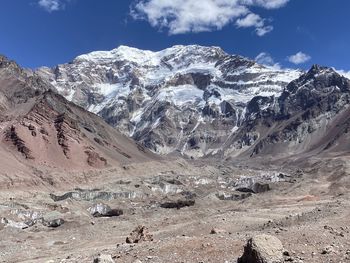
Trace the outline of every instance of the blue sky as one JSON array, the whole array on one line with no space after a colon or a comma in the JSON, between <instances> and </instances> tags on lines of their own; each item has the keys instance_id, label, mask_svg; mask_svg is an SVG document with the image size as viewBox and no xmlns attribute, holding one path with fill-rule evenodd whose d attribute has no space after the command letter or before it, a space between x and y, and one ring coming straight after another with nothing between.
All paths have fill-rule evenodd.
<instances>
[{"instance_id":1,"label":"blue sky","mask_svg":"<svg viewBox=\"0 0 350 263\"><path fill-rule=\"evenodd\" d=\"M255 58L260 54L259 59L266 63L278 63L283 67L292 67L307 68L316 63L350 71L350 21L349 16L350 0L129 0L1 0L0 33L0 53L14 59L22 66L33 68L45 65L50 66L71 61L75 56L95 50L109 50L121 45L128 45L142 49L159 50L178 44L194 44L219 46L229 53Z\"/></svg>"}]
</instances>

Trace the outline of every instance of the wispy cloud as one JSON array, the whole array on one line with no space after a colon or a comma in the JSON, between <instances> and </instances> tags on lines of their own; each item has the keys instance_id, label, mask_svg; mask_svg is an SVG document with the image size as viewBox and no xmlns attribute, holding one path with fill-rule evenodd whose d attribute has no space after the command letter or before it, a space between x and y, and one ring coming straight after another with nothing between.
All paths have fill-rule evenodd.
<instances>
[{"instance_id":1,"label":"wispy cloud","mask_svg":"<svg viewBox=\"0 0 350 263\"><path fill-rule=\"evenodd\" d=\"M263 36L272 31L273 30L273 26L269 25L270 26L257 27L256 30L256 34L259 36Z\"/></svg>"},{"instance_id":2,"label":"wispy cloud","mask_svg":"<svg viewBox=\"0 0 350 263\"><path fill-rule=\"evenodd\" d=\"M249 14L242 18L237 19L235 24L236 24L237 27L242 28L255 27L256 34L259 36L263 36L273 30L273 26L269 25L264 25L266 24L265 19L263 19L258 15L253 13L249 13Z\"/></svg>"},{"instance_id":3,"label":"wispy cloud","mask_svg":"<svg viewBox=\"0 0 350 263\"><path fill-rule=\"evenodd\" d=\"M278 69L282 69L281 68L280 64L275 62L273 58L269 53L265 52L262 52L256 56L255 61L260 64L271 67Z\"/></svg>"},{"instance_id":4,"label":"wispy cloud","mask_svg":"<svg viewBox=\"0 0 350 263\"><path fill-rule=\"evenodd\" d=\"M296 64L296 65L305 63L309 61L310 59L311 61L311 56L306 54L302 52L297 52L299 53L294 54L296 55L292 55L288 57L287 56L287 60L291 63Z\"/></svg>"},{"instance_id":5,"label":"wispy cloud","mask_svg":"<svg viewBox=\"0 0 350 263\"><path fill-rule=\"evenodd\" d=\"M65 3L64 3L60 0L39 0L38 3L39 7L43 8L45 10L50 13L56 11L63 10L65 7Z\"/></svg>"},{"instance_id":6,"label":"wispy cloud","mask_svg":"<svg viewBox=\"0 0 350 263\"><path fill-rule=\"evenodd\" d=\"M260 7L266 9L275 9L280 8L287 4L290 0L137 0L131 7L131 16L135 19L140 19L148 21L154 27L168 30L169 34L179 34L193 32L198 32L218 30L231 23L235 22L236 26L240 28L255 27L255 31L257 35L262 36L272 31L274 26L266 25L266 20L260 17L258 14L252 13L250 9L254 7Z\"/></svg>"},{"instance_id":7,"label":"wispy cloud","mask_svg":"<svg viewBox=\"0 0 350 263\"><path fill-rule=\"evenodd\" d=\"M237 1L243 4L254 6L259 6L263 7L267 9L273 9L280 8L286 5L289 1L290 0L244 0L240 1Z\"/></svg>"},{"instance_id":8,"label":"wispy cloud","mask_svg":"<svg viewBox=\"0 0 350 263\"><path fill-rule=\"evenodd\" d=\"M260 27L264 26L264 22L262 18L258 15L253 13L251 13L249 14L243 18L237 19L236 24L239 27L250 27L254 26L256 27Z\"/></svg>"}]
</instances>

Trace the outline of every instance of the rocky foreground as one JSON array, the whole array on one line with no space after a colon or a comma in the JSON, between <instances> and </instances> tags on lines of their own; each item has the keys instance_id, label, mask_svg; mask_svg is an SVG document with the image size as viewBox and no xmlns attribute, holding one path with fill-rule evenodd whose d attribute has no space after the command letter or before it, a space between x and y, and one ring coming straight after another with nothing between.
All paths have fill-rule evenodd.
<instances>
[{"instance_id":1,"label":"rocky foreground","mask_svg":"<svg viewBox=\"0 0 350 263\"><path fill-rule=\"evenodd\" d=\"M1 220L0 227L0 262L198 262L238 262L243 263L312 262L350 262L349 196L345 186L337 183L347 169L347 160L333 159L326 162L314 160L305 167L300 162L300 168L286 165L283 169L270 165L268 170L257 169L252 163L249 167L240 164L230 165L210 165L204 162L193 165L182 161L174 161L172 168L160 167L153 173L144 173L150 167L131 165L123 167L134 176L118 175L116 170L94 175L94 180L37 190L24 189L20 191L1 191L0 207Z\"/></svg>"}]
</instances>

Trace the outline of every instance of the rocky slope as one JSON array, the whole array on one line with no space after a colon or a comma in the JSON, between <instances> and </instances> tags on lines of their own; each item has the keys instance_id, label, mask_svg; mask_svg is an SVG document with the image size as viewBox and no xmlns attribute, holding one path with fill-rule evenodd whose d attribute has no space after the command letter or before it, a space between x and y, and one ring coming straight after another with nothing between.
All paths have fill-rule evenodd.
<instances>
[{"instance_id":1,"label":"rocky slope","mask_svg":"<svg viewBox=\"0 0 350 263\"><path fill-rule=\"evenodd\" d=\"M332 153L347 154L349 150L348 138L349 118L350 80L341 76L331 68L314 65L310 70L297 79L291 82L279 97L256 97L248 103L246 120L237 132L227 141L223 151L226 156L240 155L247 156L265 156L269 155L281 157L304 154L313 155Z\"/></svg>"},{"instance_id":2,"label":"rocky slope","mask_svg":"<svg viewBox=\"0 0 350 263\"><path fill-rule=\"evenodd\" d=\"M145 149L111 127L99 117L68 101L54 91L55 88L34 73L22 69L14 62L10 61L4 57L0 57L0 144L1 167L0 180L9 173L13 174L19 171L29 174L33 174L32 170L26 167L34 167L38 170L42 167L82 171L97 168L106 168L129 163L153 160L155 156Z\"/></svg>"},{"instance_id":3,"label":"rocky slope","mask_svg":"<svg viewBox=\"0 0 350 263\"><path fill-rule=\"evenodd\" d=\"M144 51L122 46L111 51L101 51L79 56L70 63L58 66L52 69L46 68L40 68L37 72L56 87L58 91L68 99L90 111L102 116L107 122L125 134L135 139L153 151L165 154L177 152L190 156L198 157L218 152L224 143L242 124L247 117L246 109L249 102L256 96L279 96L289 82L299 77L301 72L293 70L284 70L263 66L241 56L231 55L216 47L188 46L177 46L158 52Z\"/></svg>"}]
</instances>

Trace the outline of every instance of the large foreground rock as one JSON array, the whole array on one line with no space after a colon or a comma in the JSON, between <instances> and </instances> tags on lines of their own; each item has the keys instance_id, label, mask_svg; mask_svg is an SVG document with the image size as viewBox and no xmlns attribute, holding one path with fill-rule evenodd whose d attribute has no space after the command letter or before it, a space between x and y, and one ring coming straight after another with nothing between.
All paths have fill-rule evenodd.
<instances>
[{"instance_id":1,"label":"large foreground rock","mask_svg":"<svg viewBox=\"0 0 350 263\"><path fill-rule=\"evenodd\" d=\"M283 263L283 246L280 240L273 236L262 234L264 235L258 235L248 240L247 244L244 248L244 252L242 256L238 259L237 263Z\"/></svg>"}]
</instances>

